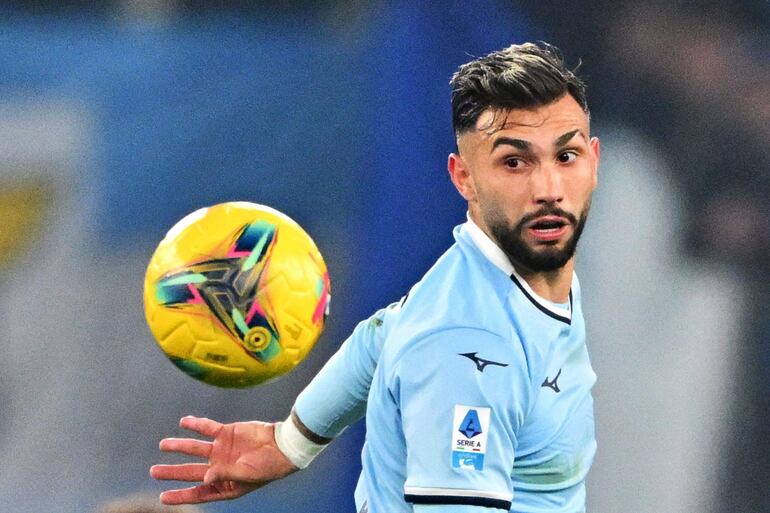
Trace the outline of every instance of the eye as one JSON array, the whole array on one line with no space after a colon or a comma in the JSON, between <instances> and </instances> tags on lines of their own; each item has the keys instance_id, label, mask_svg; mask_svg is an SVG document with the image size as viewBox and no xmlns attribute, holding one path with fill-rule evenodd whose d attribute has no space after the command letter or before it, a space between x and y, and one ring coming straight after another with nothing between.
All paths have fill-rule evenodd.
<instances>
[{"instance_id":1,"label":"eye","mask_svg":"<svg viewBox=\"0 0 770 513\"><path fill-rule=\"evenodd\" d=\"M557 156L557 160L561 163L565 164L573 162L577 157L577 152L570 150L568 151L563 151Z\"/></svg>"},{"instance_id":2,"label":"eye","mask_svg":"<svg viewBox=\"0 0 770 513\"><path fill-rule=\"evenodd\" d=\"M519 169L523 167L524 166L524 162L521 158L515 157L507 157L504 162L507 167L513 169Z\"/></svg>"}]
</instances>

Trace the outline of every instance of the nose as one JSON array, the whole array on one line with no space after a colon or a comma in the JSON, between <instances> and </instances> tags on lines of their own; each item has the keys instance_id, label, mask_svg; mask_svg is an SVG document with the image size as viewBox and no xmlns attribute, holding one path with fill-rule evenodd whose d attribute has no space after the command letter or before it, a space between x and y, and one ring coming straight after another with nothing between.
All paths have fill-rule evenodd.
<instances>
[{"instance_id":1,"label":"nose","mask_svg":"<svg viewBox=\"0 0 770 513\"><path fill-rule=\"evenodd\" d=\"M554 166L541 165L534 170L531 176L533 202L537 204L558 203L562 201L564 197L562 179L560 170Z\"/></svg>"}]
</instances>

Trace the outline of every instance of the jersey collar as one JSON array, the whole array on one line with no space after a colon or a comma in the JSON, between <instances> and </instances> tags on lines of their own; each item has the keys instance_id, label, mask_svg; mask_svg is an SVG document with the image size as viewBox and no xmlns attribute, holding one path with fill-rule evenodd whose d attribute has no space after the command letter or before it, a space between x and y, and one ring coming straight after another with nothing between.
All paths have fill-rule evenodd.
<instances>
[{"instance_id":1,"label":"jersey collar","mask_svg":"<svg viewBox=\"0 0 770 513\"><path fill-rule=\"evenodd\" d=\"M539 309L548 315L567 324L571 324L572 310L572 290L569 294L569 304L567 308L561 307L543 298L533 291L527 282L517 272L507 256L503 251L470 217L466 212L467 221L466 226L469 235L474 244L489 261L509 276L512 281L517 285L528 299Z\"/></svg>"}]
</instances>

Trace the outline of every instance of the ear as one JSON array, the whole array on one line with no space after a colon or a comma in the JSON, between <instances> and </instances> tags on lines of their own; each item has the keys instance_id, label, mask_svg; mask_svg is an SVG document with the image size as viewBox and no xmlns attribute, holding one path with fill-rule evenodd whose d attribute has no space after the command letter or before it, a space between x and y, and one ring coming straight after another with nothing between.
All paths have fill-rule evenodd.
<instances>
[{"instance_id":1,"label":"ear","mask_svg":"<svg viewBox=\"0 0 770 513\"><path fill-rule=\"evenodd\" d=\"M592 137L589 144L593 162L593 183L594 189L598 182L598 169L600 158L601 149L600 140L596 137Z\"/></svg>"},{"instance_id":2,"label":"ear","mask_svg":"<svg viewBox=\"0 0 770 513\"><path fill-rule=\"evenodd\" d=\"M463 198L469 202L475 201L476 197L475 184L467 166L462 156L455 153L451 153L448 158L447 168L451 179L456 188Z\"/></svg>"}]
</instances>

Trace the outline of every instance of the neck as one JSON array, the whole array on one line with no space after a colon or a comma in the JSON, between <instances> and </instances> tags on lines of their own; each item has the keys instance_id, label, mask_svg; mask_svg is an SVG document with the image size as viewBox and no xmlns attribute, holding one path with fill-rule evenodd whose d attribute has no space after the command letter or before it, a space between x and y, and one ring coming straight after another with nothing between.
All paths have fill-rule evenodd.
<instances>
[{"instance_id":1,"label":"neck","mask_svg":"<svg viewBox=\"0 0 770 513\"><path fill-rule=\"evenodd\" d=\"M532 289L536 293L543 298L556 303L566 303L569 299L569 294L571 287L574 268L574 258L572 258L561 268L554 271L546 272L534 272L514 263L513 264L516 271L527 283Z\"/></svg>"},{"instance_id":2,"label":"neck","mask_svg":"<svg viewBox=\"0 0 770 513\"><path fill-rule=\"evenodd\" d=\"M563 303L568 302L574 268L574 257L567 262L562 268L548 272L538 272L530 270L520 264L505 257L511 264L516 273L522 278L537 295L549 301L557 303ZM468 214L471 221L500 249L499 243L471 204Z\"/></svg>"}]
</instances>

